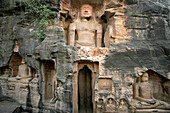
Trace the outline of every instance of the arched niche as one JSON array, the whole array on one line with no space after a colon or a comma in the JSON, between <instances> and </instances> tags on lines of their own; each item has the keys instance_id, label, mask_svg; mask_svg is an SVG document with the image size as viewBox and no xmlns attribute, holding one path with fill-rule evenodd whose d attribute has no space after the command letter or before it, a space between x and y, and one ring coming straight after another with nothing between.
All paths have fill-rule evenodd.
<instances>
[{"instance_id":1,"label":"arched niche","mask_svg":"<svg viewBox=\"0 0 170 113\"><path fill-rule=\"evenodd\" d=\"M54 98L55 83L56 81L55 82L56 77L55 62L53 61L47 60L49 61L43 61L41 67L42 77L43 93L43 102L50 102L51 99Z\"/></svg>"},{"instance_id":2,"label":"arched niche","mask_svg":"<svg viewBox=\"0 0 170 113\"><path fill-rule=\"evenodd\" d=\"M74 70L73 83L73 95L72 99L73 105L73 112L76 113L82 113L80 112L87 113L93 113L95 110L95 102L94 93L96 76L98 76L99 70L99 66L98 62L84 61L79 61L74 63L74 67L73 72ZM87 101L87 105L84 105L82 108L82 102L85 102L83 101Z\"/></svg>"},{"instance_id":3,"label":"arched niche","mask_svg":"<svg viewBox=\"0 0 170 113\"><path fill-rule=\"evenodd\" d=\"M148 70L147 72L149 75L149 82L153 84L153 94L155 98L163 101L169 101L170 103L170 96L168 100L165 98L165 91L163 90L165 90L164 86L163 86L165 82L170 81L170 80L169 80L163 76L156 72L152 70Z\"/></svg>"},{"instance_id":4,"label":"arched niche","mask_svg":"<svg viewBox=\"0 0 170 113\"><path fill-rule=\"evenodd\" d=\"M18 54L20 53L13 53L13 54L9 63L9 68L13 69L12 70L12 77L16 77L18 75L18 71L19 69L18 68L20 64L21 66L22 57Z\"/></svg>"}]
</instances>

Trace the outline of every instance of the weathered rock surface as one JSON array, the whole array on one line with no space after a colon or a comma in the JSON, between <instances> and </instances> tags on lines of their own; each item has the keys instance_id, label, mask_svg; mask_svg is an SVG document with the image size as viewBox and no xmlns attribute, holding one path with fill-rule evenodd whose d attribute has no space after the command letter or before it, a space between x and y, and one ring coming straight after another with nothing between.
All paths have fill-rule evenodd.
<instances>
[{"instance_id":1,"label":"weathered rock surface","mask_svg":"<svg viewBox=\"0 0 170 113\"><path fill-rule=\"evenodd\" d=\"M0 112L3 113L10 113L14 112L14 110L18 107L20 107L20 104L13 102L5 101L1 101L0 104Z\"/></svg>"},{"instance_id":2,"label":"weathered rock surface","mask_svg":"<svg viewBox=\"0 0 170 113\"><path fill-rule=\"evenodd\" d=\"M144 67L150 69L152 69L168 78L169 69L170 70L169 66L170 66L168 62L170 62L169 58L170 50L169 44L170 44L169 40L170 38L168 28L169 30L168 19L168 15L169 11L168 7L162 4L158 3L151 2L145 1L140 1L138 6L136 3L136 5L128 6L127 11L126 9L127 18L125 26L130 34L131 34L131 39L124 43L116 44L112 44L111 51L111 52L106 58L105 66L110 69L117 68L123 71L134 73L134 68L137 67Z\"/></svg>"}]
</instances>

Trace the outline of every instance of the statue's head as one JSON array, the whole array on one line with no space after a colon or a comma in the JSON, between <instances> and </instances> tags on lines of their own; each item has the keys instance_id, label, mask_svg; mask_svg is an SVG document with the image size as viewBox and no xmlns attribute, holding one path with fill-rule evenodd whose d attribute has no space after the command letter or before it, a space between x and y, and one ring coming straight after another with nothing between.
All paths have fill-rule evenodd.
<instances>
[{"instance_id":1,"label":"statue's head","mask_svg":"<svg viewBox=\"0 0 170 113\"><path fill-rule=\"evenodd\" d=\"M25 62L23 58L22 59L21 63L24 64L25 64Z\"/></svg>"},{"instance_id":2,"label":"statue's head","mask_svg":"<svg viewBox=\"0 0 170 113\"><path fill-rule=\"evenodd\" d=\"M81 17L91 17L92 15L92 6L87 4L85 4L81 6Z\"/></svg>"},{"instance_id":3,"label":"statue's head","mask_svg":"<svg viewBox=\"0 0 170 113\"><path fill-rule=\"evenodd\" d=\"M5 74L9 74L10 72L11 71L7 68L5 68L4 73Z\"/></svg>"},{"instance_id":4,"label":"statue's head","mask_svg":"<svg viewBox=\"0 0 170 113\"><path fill-rule=\"evenodd\" d=\"M109 104L114 104L114 103L112 98L109 98L108 101Z\"/></svg>"},{"instance_id":5,"label":"statue's head","mask_svg":"<svg viewBox=\"0 0 170 113\"><path fill-rule=\"evenodd\" d=\"M121 98L119 102L119 106L126 106L127 102L124 98Z\"/></svg>"},{"instance_id":6,"label":"statue's head","mask_svg":"<svg viewBox=\"0 0 170 113\"><path fill-rule=\"evenodd\" d=\"M98 101L99 104L103 104L103 99L99 99L99 103Z\"/></svg>"},{"instance_id":7,"label":"statue's head","mask_svg":"<svg viewBox=\"0 0 170 113\"><path fill-rule=\"evenodd\" d=\"M141 77L141 82L148 82L149 78L149 76L147 72L143 73L143 75Z\"/></svg>"}]
</instances>

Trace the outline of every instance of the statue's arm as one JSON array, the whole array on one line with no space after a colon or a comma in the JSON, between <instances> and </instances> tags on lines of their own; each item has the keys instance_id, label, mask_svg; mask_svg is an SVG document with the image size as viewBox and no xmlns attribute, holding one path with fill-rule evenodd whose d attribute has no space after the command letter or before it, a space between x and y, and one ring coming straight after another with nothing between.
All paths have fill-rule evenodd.
<instances>
[{"instance_id":1,"label":"statue's arm","mask_svg":"<svg viewBox=\"0 0 170 113\"><path fill-rule=\"evenodd\" d=\"M112 25L108 25L108 26L105 33L104 40L105 47L109 47L110 45L110 39L114 34L113 30L114 32L113 27Z\"/></svg>"},{"instance_id":2,"label":"statue's arm","mask_svg":"<svg viewBox=\"0 0 170 113\"><path fill-rule=\"evenodd\" d=\"M102 45L102 26L103 25L99 24L95 27L97 27L97 39L96 37L97 42L95 43L97 43L97 47L101 47Z\"/></svg>"},{"instance_id":3,"label":"statue's arm","mask_svg":"<svg viewBox=\"0 0 170 113\"><path fill-rule=\"evenodd\" d=\"M75 36L76 24L75 23L71 23L69 27L69 45L74 46L75 42Z\"/></svg>"},{"instance_id":4,"label":"statue's arm","mask_svg":"<svg viewBox=\"0 0 170 113\"><path fill-rule=\"evenodd\" d=\"M154 99L155 99L153 93L153 86L152 84L151 91L151 98Z\"/></svg>"},{"instance_id":5,"label":"statue's arm","mask_svg":"<svg viewBox=\"0 0 170 113\"><path fill-rule=\"evenodd\" d=\"M32 68L28 67L27 68L28 75L24 77L21 78L31 78L32 76L31 69Z\"/></svg>"}]
</instances>

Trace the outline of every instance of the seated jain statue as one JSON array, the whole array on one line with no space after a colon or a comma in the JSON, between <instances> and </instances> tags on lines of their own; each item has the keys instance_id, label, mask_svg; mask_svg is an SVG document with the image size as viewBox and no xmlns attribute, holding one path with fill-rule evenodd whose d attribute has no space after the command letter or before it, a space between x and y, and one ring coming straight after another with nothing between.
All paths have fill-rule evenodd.
<instances>
[{"instance_id":1,"label":"seated jain statue","mask_svg":"<svg viewBox=\"0 0 170 113\"><path fill-rule=\"evenodd\" d=\"M134 93L133 97L134 95L134 107L137 109L155 109L153 108L158 109L170 109L170 104L167 103L163 101L155 99L153 95L153 86L152 84L148 82L149 76L147 72L145 72L139 79L138 83L135 83L134 86L133 95Z\"/></svg>"},{"instance_id":2,"label":"seated jain statue","mask_svg":"<svg viewBox=\"0 0 170 113\"><path fill-rule=\"evenodd\" d=\"M18 68L18 75L15 77L19 80L22 79L26 79L27 77L27 79L31 78L31 71L30 67L28 67L25 63L24 59L22 59L21 64Z\"/></svg>"},{"instance_id":3,"label":"seated jain statue","mask_svg":"<svg viewBox=\"0 0 170 113\"><path fill-rule=\"evenodd\" d=\"M116 101L112 98L110 98L107 100L106 111L108 113L114 113L116 111L117 105Z\"/></svg>"},{"instance_id":4,"label":"seated jain statue","mask_svg":"<svg viewBox=\"0 0 170 113\"><path fill-rule=\"evenodd\" d=\"M76 46L81 47L79 46L92 47L101 47L102 43L102 25L101 25L95 21L95 19L91 17L94 17L92 12L93 10L92 6L91 6L87 4L86 4L81 7L81 15L80 19L78 19L74 22L70 24L69 31L69 45Z\"/></svg>"},{"instance_id":5,"label":"seated jain statue","mask_svg":"<svg viewBox=\"0 0 170 113\"><path fill-rule=\"evenodd\" d=\"M119 102L118 113L129 113L128 109L128 105L126 100L123 98L121 98Z\"/></svg>"}]
</instances>

